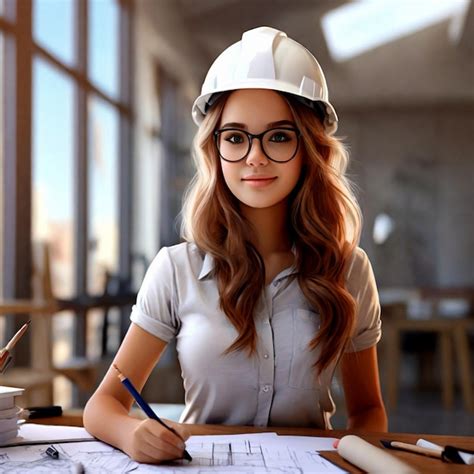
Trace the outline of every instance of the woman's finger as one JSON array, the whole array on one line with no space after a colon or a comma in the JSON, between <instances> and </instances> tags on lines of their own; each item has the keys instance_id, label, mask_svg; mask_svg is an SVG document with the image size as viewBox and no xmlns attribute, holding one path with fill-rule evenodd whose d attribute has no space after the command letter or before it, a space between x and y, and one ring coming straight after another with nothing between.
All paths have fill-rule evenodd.
<instances>
[{"instance_id":1,"label":"woman's finger","mask_svg":"<svg viewBox=\"0 0 474 474\"><path fill-rule=\"evenodd\" d=\"M153 441L148 440L144 440L141 446L141 452L146 456L152 459L154 463L164 461L178 459L182 458L182 451L174 449L167 444L163 444L157 445Z\"/></svg>"},{"instance_id":2,"label":"woman's finger","mask_svg":"<svg viewBox=\"0 0 474 474\"><path fill-rule=\"evenodd\" d=\"M150 425L147 430L143 433L145 442L167 453L169 458L178 458L182 457L184 446L184 442L175 434L161 427L157 428L154 426Z\"/></svg>"}]
</instances>

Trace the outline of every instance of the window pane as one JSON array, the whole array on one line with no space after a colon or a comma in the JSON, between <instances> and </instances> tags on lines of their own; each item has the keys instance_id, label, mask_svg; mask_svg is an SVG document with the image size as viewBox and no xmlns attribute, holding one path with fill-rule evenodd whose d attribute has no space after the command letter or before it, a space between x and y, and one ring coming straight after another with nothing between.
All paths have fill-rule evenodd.
<instances>
[{"instance_id":1,"label":"window pane","mask_svg":"<svg viewBox=\"0 0 474 474\"><path fill-rule=\"evenodd\" d=\"M58 297L67 298L74 294L74 232L73 209L74 185L73 181L74 137L74 87L72 81L61 72L40 59L35 59L33 66L33 86L32 181L33 185L32 196L32 237L34 241L48 241L50 246L51 269L54 295ZM60 364L71 357L73 344L73 315L69 312L62 312L53 319L53 359L55 364ZM70 405L71 384L60 379L54 382L54 398L63 406Z\"/></svg>"},{"instance_id":2,"label":"window pane","mask_svg":"<svg viewBox=\"0 0 474 474\"><path fill-rule=\"evenodd\" d=\"M10 22L15 20L16 16L16 0L0 0L0 16L1 16L10 21Z\"/></svg>"},{"instance_id":3,"label":"window pane","mask_svg":"<svg viewBox=\"0 0 474 474\"><path fill-rule=\"evenodd\" d=\"M4 58L3 54L4 46L4 37L0 32L0 270L0 296L3 296L3 276L4 272L3 263L3 232L4 218L3 214L4 204L4 191L3 187L4 167L4 102L3 98L4 86ZM3 326L4 318L0 318L0 333L4 335ZM1 0L0 1L0 10L1 8ZM1 340L0 343L4 343Z\"/></svg>"},{"instance_id":4,"label":"window pane","mask_svg":"<svg viewBox=\"0 0 474 474\"><path fill-rule=\"evenodd\" d=\"M90 60L89 67L90 75L93 82L106 93L118 99L119 83L119 63L118 59L119 27L119 9L117 0L90 0L89 3L89 56Z\"/></svg>"},{"instance_id":5,"label":"window pane","mask_svg":"<svg viewBox=\"0 0 474 474\"><path fill-rule=\"evenodd\" d=\"M32 231L34 240L49 241L51 250L51 263L55 296L69 298L74 292L74 224L73 220L74 212L73 204L74 190L73 176L74 142L73 130L74 92L73 83L61 72L39 59L35 59L33 67L33 138L32 177L33 184L32 205Z\"/></svg>"},{"instance_id":6,"label":"window pane","mask_svg":"<svg viewBox=\"0 0 474 474\"><path fill-rule=\"evenodd\" d=\"M74 26L73 19L75 2L67 0L34 0L33 20L34 38L39 44L61 60L72 66L74 63Z\"/></svg>"},{"instance_id":7,"label":"window pane","mask_svg":"<svg viewBox=\"0 0 474 474\"><path fill-rule=\"evenodd\" d=\"M117 272L118 268L118 170L118 145L119 119L117 110L107 103L93 96L89 102L89 193L88 240L89 244L88 253L88 290L92 293L99 293L103 291L105 271Z\"/></svg>"}]
</instances>

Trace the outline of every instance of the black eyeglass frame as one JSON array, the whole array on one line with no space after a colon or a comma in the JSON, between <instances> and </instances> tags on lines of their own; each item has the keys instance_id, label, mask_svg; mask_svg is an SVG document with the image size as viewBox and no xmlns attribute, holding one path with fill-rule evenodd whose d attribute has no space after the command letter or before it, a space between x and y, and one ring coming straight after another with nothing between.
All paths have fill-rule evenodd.
<instances>
[{"instance_id":1,"label":"black eyeglass frame","mask_svg":"<svg viewBox=\"0 0 474 474\"><path fill-rule=\"evenodd\" d=\"M252 148L253 143L253 139L258 139L260 142L261 149L267 158L273 162L278 163L286 163L292 160L296 155L299 149L301 133L297 128L287 127L275 127L266 130L259 134L253 134L244 130L237 128L227 128L216 130L214 132L214 141L220 157L225 161L232 163L236 163L246 159L250 152ZM263 145L263 136L269 132L270 132L276 130L284 130L289 131L296 132L297 145L293 154L289 159L282 161L276 160L272 158L267 154ZM238 160L231 160L227 159L222 155L218 144L218 140L221 133L227 131L237 131L246 134L248 138L249 143L248 150L242 158Z\"/></svg>"}]
</instances>

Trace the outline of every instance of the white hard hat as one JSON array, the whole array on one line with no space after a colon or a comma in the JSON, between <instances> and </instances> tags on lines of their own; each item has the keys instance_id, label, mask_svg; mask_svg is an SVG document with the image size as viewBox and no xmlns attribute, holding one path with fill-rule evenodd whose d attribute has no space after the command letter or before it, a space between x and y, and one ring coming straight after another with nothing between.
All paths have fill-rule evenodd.
<instances>
[{"instance_id":1,"label":"white hard hat","mask_svg":"<svg viewBox=\"0 0 474 474\"><path fill-rule=\"evenodd\" d=\"M309 106L313 108L324 117L324 124L326 132L331 134L336 131L338 119L334 108L328 100L328 91L326 81L322 70L316 59L307 49L297 42L287 37L286 33L269 27L259 27L243 33L241 41L236 42L221 53L210 67L202 87L201 94L195 101L192 108L193 121L199 126L212 103L211 96L221 92L242 89L269 89L291 94Z\"/></svg>"}]
</instances>

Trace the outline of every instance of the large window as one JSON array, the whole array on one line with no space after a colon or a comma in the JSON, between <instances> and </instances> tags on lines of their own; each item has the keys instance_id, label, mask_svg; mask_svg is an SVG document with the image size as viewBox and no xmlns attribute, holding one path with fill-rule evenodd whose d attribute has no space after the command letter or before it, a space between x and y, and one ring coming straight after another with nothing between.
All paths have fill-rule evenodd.
<instances>
[{"instance_id":1,"label":"large window","mask_svg":"<svg viewBox=\"0 0 474 474\"><path fill-rule=\"evenodd\" d=\"M14 71L8 70L7 61L15 46L15 39L13 34L14 28L13 20L16 14L12 8L7 8L6 0L0 0L0 263L1 267L0 276L0 297L4 297L4 292L5 280L7 276L5 272L5 251L4 246L6 221L5 216L5 208L6 204L5 200L7 175L6 166L7 137L10 130L7 127L7 103L6 99L11 96L12 92L10 80L14 75ZM4 318L0 318L0 343L6 343L7 323ZM7 44L9 48L9 54L7 51Z\"/></svg>"},{"instance_id":2,"label":"large window","mask_svg":"<svg viewBox=\"0 0 474 474\"><path fill-rule=\"evenodd\" d=\"M1 175L3 178L4 162L4 105L4 53L3 55L4 47L4 37L0 30L0 165ZM3 248L3 194L3 179L0 179L0 268L3 268L3 252L1 251ZM0 298L3 293L3 270L0 274ZM2 0L0 0L0 15L2 12Z\"/></svg>"},{"instance_id":3,"label":"large window","mask_svg":"<svg viewBox=\"0 0 474 474\"><path fill-rule=\"evenodd\" d=\"M24 0L0 0L0 163L2 174L0 185L0 239L1 287L9 289L7 297L26 297L28 285L19 292L15 282L31 278L31 243L37 241L48 242L50 250L53 291L57 297L70 300L86 295L103 293L106 273L126 275L130 272L130 234L128 213L130 208L131 190L129 129L132 125L129 74L131 1L125 0ZM53 358L57 364L72 356L97 355L101 350L88 348L87 343L100 344L101 311L89 312L87 325L84 315L64 312L54 318L54 337ZM8 107L9 116L4 119L4 72L6 68L18 74L13 86L14 107ZM4 122L14 124L14 146L7 148L9 156L3 154ZM10 195L5 188L4 170L8 169L15 179L16 194ZM7 273L1 256L12 253L11 263L17 274ZM4 57L5 35L11 36L9 55ZM15 209L11 216L3 216L5 209ZM59 402L67 406L67 401L59 397ZM8 227L15 229L7 234L4 229Z\"/></svg>"},{"instance_id":4,"label":"large window","mask_svg":"<svg viewBox=\"0 0 474 474\"><path fill-rule=\"evenodd\" d=\"M74 83L59 69L40 58L35 58L33 65L33 101L32 180L33 187L32 198L32 235L34 241L46 241L50 243L51 256L54 264L52 268L55 296L66 298L70 297L75 293L74 280L74 145Z\"/></svg>"},{"instance_id":5,"label":"large window","mask_svg":"<svg viewBox=\"0 0 474 474\"><path fill-rule=\"evenodd\" d=\"M4 188L3 184L4 156L4 75L4 37L0 30L0 268L4 269L3 260L3 230L4 222L3 209L4 205L3 202ZM0 299L3 295L3 271L0 271ZM0 334L5 334L5 322L4 318L0 318ZM0 343L2 348L6 341L0 338ZM2 12L2 0L0 0L0 15Z\"/></svg>"},{"instance_id":6,"label":"large window","mask_svg":"<svg viewBox=\"0 0 474 474\"><path fill-rule=\"evenodd\" d=\"M91 293L97 293L103 290L103 278L105 269L113 274L118 272L119 264L118 239L119 235L118 182L119 162L118 157L118 143L119 129L118 116L114 108L104 101L94 96L88 102L89 122L89 155L90 159L88 180L89 184L88 245L88 288Z\"/></svg>"}]
</instances>

